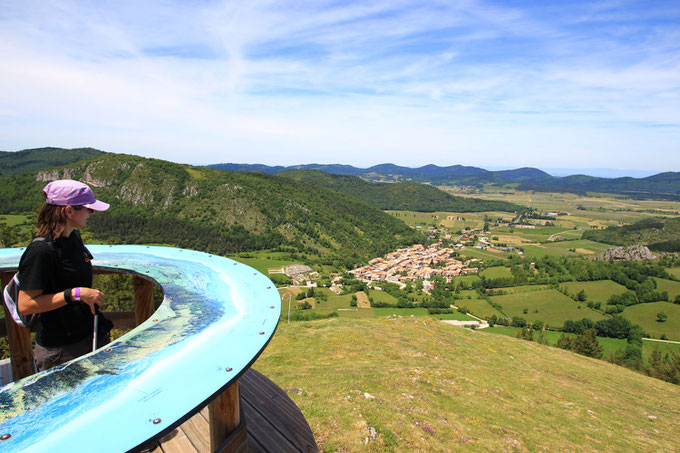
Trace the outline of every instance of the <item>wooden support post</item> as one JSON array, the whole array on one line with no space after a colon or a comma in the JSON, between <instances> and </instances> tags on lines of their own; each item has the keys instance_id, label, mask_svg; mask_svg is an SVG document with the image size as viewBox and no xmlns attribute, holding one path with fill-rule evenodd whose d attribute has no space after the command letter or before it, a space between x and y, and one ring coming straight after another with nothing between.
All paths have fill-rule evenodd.
<instances>
[{"instance_id":1,"label":"wooden support post","mask_svg":"<svg viewBox=\"0 0 680 453\"><path fill-rule=\"evenodd\" d=\"M11 315L4 302L4 295L2 296L10 355L12 372L14 381L34 374L34 365L30 329L18 326L12 319ZM10 281L14 274L9 272L1 272L2 288Z\"/></svg>"},{"instance_id":2,"label":"wooden support post","mask_svg":"<svg viewBox=\"0 0 680 453\"><path fill-rule=\"evenodd\" d=\"M209 405L210 447L213 452L222 450L222 446L232 433L241 427L240 406L240 400L238 382L237 380L221 394L212 401ZM232 448L237 446L232 445Z\"/></svg>"},{"instance_id":3,"label":"wooden support post","mask_svg":"<svg viewBox=\"0 0 680 453\"><path fill-rule=\"evenodd\" d=\"M153 296L153 283L143 278L135 276L133 282L135 297L135 320L137 326L141 324L152 315L154 311Z\"/></svg>"}]
</instances>

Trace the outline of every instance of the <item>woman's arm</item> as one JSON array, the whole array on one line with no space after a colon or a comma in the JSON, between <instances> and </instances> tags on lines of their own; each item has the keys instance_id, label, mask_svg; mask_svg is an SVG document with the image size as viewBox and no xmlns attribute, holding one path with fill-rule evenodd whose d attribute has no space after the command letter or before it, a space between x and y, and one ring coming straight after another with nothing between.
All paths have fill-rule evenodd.
<instances>
[{"instance_id":1,"label":"woman's arm","mask_svg":"<svg viewBox=\"0 0 680 453\"><path fill-rule=\"evenodd\" d=\"M17 308L21 314L26 315L47 312L61 307L67 305L63 292L52 294L43 294L41 290L20 290L18 299ZM100 305L104 300L104 293L98 290L90 288L80 287L80 293L81 301L89 305L92 314L95 314L94 304ZM71 289L71 295L73 299L73 289Z\"/></svg>"}]
</instances>

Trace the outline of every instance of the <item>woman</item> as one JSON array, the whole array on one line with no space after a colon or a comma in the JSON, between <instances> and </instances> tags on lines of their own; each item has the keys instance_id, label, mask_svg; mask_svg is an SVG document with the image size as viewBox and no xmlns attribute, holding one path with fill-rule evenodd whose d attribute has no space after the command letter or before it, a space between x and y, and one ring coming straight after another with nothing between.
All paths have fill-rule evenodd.
<instances>
[{"instance_id":1,"label":"woman","mask_svg":"<svg viewBox=\"0 0 680 453\"><path fill-rule=\"evenodd\" d=\"M18 310L25 315L40 313L40 321L36 337L35 356L38 371L58 365L87 353L92 349L93 319L95 308L104 301L104 293L92 287L92 256L84 245L77 229L85 226L90 215L96 211L104 211L110 208L108 204L97 200L89 186L75 180L58 180L44 186L46 202L39 212L37 220L37 236L26 249L20 260L18 277L19 283ZM101 337L107 337L112 323L106 319L104 323L100 320L101 325L107 324L105 329L99 329ZM108 342L108 338L101 338L100 345Z\"/></svg>"}]
</instances>

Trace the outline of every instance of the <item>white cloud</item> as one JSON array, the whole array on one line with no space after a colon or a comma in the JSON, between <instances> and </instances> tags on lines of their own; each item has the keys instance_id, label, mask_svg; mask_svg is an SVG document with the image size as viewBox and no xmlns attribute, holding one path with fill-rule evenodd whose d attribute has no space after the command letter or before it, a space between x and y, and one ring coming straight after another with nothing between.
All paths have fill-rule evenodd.
<instances>
[{"instance_id":1,"label":"white cloud","mask_svg":"<svg viewBox=\"0 0 680 453\"><path fill-rule=\"evenodd\" d=\"M664 169L679 167L680 109L680 35L668 17L680 18L678 10L639 7L640 15L631 14L626 4L564 6L563 2L545 3L530 9L511 8L484 1L446 2L379 1L346 3L320 2L168 2L152 5L141 3L28 2L6 1L0 16L0 87L0 148L15 149L37 146L92 146L112 151L138 153L187 162L206 163L233 160L274 164L325 162L376 164L381 162L492 165L607 166L614 152L622 165L637 166L641 149Z\"/></svg>"}]
</instances>

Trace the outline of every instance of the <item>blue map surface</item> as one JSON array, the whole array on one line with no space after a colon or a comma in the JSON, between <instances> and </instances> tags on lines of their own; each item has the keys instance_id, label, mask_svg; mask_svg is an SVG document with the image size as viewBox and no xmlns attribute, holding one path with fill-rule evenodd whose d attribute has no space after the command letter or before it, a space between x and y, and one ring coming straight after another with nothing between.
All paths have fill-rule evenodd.
<instances>
[{"instance_id":1,"label":"blue map surface","mask_svg":"<svg viewBox=\"0 0 680 453\"><path fill-rule=\"evenodd\" d=\"M229 259L200 252L166 247L87 245L94 257L95 268L134 273L159 283L164 293L163 303L147 321L120 338L94 352L66 364L0 387L0 436L10 434L9 439L0 441L0 451L83 451L120 452L130 450L153 438L197 408L246 369L264 348L276 329L280 313L280 298L277 290L268 278L248 266ZM0 249L0 270L16 269L23 249Z\"/></svg>"}]
</instances>

